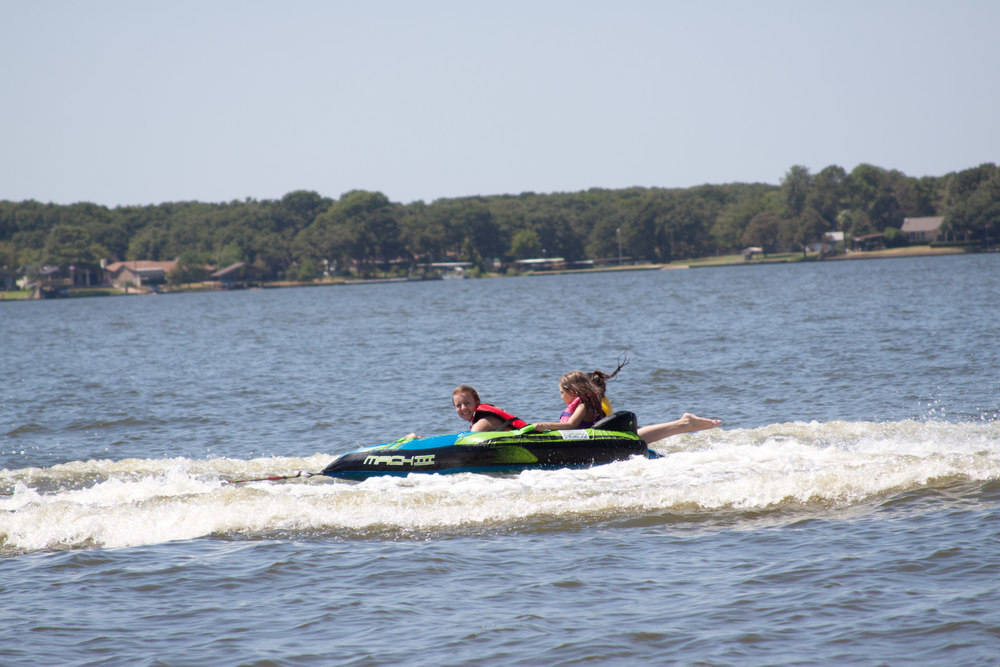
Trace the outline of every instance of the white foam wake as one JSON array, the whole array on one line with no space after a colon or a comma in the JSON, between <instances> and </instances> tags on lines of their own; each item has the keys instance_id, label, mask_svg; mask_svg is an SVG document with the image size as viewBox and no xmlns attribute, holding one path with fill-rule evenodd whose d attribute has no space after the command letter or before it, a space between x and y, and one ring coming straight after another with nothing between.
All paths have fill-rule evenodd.
<instances>
[{"instance_id":1,"label":"white foam wake","mask_svg":"<svg viewBox=\"0 0 1000 667\"><path fill-rule=\"evenodd\" d=\"M712 518L722 512L824 511L861 506L922 488L1000 479L1000 422L955 424L908 421L893 423L788 423L753 429L716 430L672 438L655 446L664 456L658 460L638 459L582 470L530 471L509 478L478 475L414 475L404 478L375 478L360 483L336 481L319 476L280 482L226 483L230 480L321 470L332 456L238 460L140 459L74 462L48 468L0 471L0 485L13 489L13 495L0 497L0 554L94 547L125 547L220 535L266 536L278 533L367 535L483 529L555 519L575 522L674 514Z\"/></svg>"}]
</instances>

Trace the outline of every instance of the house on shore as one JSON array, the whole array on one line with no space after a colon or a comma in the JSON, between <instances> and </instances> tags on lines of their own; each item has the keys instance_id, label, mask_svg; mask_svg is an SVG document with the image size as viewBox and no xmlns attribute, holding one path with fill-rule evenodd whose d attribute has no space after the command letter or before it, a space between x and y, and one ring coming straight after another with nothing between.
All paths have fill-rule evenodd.
<instances>
[{"instance_id":1,"label":"house on shore","mask_svg":"<svg viewBox=\"0 0 1000 667\"><path fill-rule=\"evenodd\" d=\"M167 276L177 265L177 260L165 261L137 260L122 262L116 262L109 264L104 267L106 282L120 288L131 286L139 287L151 285L165 284Z\"/></svg>"},{"instance_id":2,"label":"house on shore","mask_svg":"<svg viewBox=\"0 0 1000 667\"><path fill-rule=\"evenodd\" d=\"M450 262L433 262L420 265L421 268L428 272L433 272L443 279L461 279L468 278L468 270L474 266L472 262L448 261Z\"/></svg>"},{"instance_id":3,"label":"house on shore","mask_svg":"<svg viewBox=\"0 0 1000 667\"><path fill-rule=\"evenodd\" d=\"M221 287L228 289L244 288L255 284L259 286L262 282L264 277L264 271L255 265L245 262L238 262L215 272L210 275L210 280L218 281Z\"/></svg>"},{"instance_id":4,"label":"house on shore","mask_svg":"<svg viewBox=\"0 0 1000 667\"><path fill-rule=\"evenodd\" d=\"M907 237L911 243L931 243L964 242L969 240L968 234L945 231L943 224L944 220L943 216L905 218L901 230Z\"/></svg>"},{"instance_id":5,"label":"house on shore","mask_svg":"<svg viewBox=\"0 0 1000 667\"><path fill-rule=\"evenodd\" d=\"M881 233L874 233L851 238L854 250L863 251L881 250L885 248L885 235Z\"/></svg>"},{"instance_id":6,"label":"house on shore","mask_svg":"<svg viewBox=\"0 0 1000 667\"><path fill-rule=\"evenodd\" d=\"M34 299L48 298L68 295L71 289L93 287L102 284L102 269L95 264L80 263L64 267L58 265L22 266L4 279L4 289L16 288L29 291ZM13 286L8 283L13 279Z\"/></svg>"},{"instance_id":7,"label":"house on shore","mask_svg":"<svg viewBox=\"0 0 1000 667\"><path fill-rule=\"evenodd\" d=\"M548 258L538 258L520 259L515 261L515 265L517 269L523 271L527 270L532 271L543 271L568 268L565 258L561 257L554 257Z\"/></svg>"},{"instance_id":8,"label":"house on shore","mask_svg":"<svg viewBox=\"0 0 1000 667\"><path fill-rule=\"evenodd\" d=\"M931 217L926 217L904 218L901 230L907 237L911 243L929 243L941 240L942 233L941 228L944 220L944 216L935 216Z\"/></svg>"}]
</instances>

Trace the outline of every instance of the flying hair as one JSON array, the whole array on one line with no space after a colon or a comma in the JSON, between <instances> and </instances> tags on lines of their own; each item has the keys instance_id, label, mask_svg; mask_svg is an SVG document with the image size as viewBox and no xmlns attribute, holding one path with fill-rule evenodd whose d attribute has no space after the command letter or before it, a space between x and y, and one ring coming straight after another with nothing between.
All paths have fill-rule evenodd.
<instances>
[{"instance_id":1,"label":"flying hair","mask_svg":"<svg viewBox=\"0 0 1000 667\"><path fill-rule=\"evenodd\" d=\"M607 381L613 379L628 363L628 359L627 354L630 348L626 348L618 357L618 364L615 370L611 373L606 373L600 370L596 370L588 374L588 378L600 393L600 397L604 397L606 393L606 385Z\"/></svg>"}]
</instances>

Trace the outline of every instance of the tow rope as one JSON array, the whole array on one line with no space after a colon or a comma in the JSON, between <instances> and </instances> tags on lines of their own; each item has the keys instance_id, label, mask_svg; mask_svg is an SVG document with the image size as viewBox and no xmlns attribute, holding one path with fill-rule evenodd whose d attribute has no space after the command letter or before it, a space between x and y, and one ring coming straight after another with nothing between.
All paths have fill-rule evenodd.
<instances>
[{"instance_id":1,"label":"tow rope","mask_svg":"<svg viewBox=\"0 0 1000 667\"><path fill-rule=\"evenodd\" d=\"M294 475L272 476L234 480L223 480L223 483L228 484L233 484L264 481L281 481L299 478L302 477L310 477L322 474L320 473L312 473L299 470Z\"/></svg>"},{"instance_id":2,"label":"tow rope","mask_svg":"<svg viewBox=\"0 0 1000 667\"><path fill-rule=\"evenodd\" d=\"M306 478L314 476L321 475L321 473L312 473L299 470L293 475L271 476L233 480L222 480L222 484L234 484L267 481L281 481L305 477ZM7 490L0 490L0 496L12 496L16 492L12 489Z\"/></svg>"}]
</instances>

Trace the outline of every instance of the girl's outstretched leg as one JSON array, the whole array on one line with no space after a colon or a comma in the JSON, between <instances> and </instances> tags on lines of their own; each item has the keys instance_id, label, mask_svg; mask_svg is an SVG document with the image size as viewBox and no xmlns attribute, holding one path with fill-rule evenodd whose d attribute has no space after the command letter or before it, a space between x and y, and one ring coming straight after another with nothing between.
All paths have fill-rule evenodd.
<instances>
[{"instance_id":1,"label":"girl's outstretched leg","mask_svg":"<svg viewBox=\"0 0 1000 667\"><path fill-rule=\"evenodd\" d=\"M714 428L721 424L723 420L698 417L690 413L684 413L681 418L670 422L663 423L640 427L638 433L648 445L674 435Z\"/></svg>"}]
</instances>

